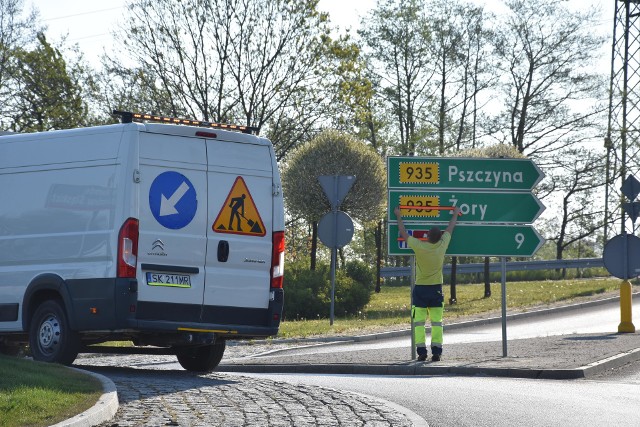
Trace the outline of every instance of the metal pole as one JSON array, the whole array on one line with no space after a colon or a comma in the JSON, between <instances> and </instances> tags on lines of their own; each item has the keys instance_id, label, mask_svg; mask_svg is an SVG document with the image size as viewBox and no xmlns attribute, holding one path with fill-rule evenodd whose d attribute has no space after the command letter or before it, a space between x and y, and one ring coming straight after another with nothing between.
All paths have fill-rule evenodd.
<instances>
[{"instance_id":1,"label":"metal pole","mask_svg":"<svg viewBox=\"0 0 640 427\"><path fill-rule=\"evenodd\" d=\"M413 320L413 293L415 285L416 273L415 256L411 256L410 267L411 265L411 286L410 284L411 293L410 297L411 303L410 311L411 315L411 359L414 360L417 358L415 343L415 336L414 334L415 328Z\"/></svg>"},{"instance_id":2,"label":"metal pole","mask_svg":"<svg viewBox=\"0 0 640 427\"><path fill-rule=\"evenodd\" d=\"M334 244L331 250L331 290L330 313L330 326L332 326L334 322L335 294L335 282L337 262L337 213L339 201L338 198L338 176L334 174L333 178L334 184L334 192L336 199L333 205L334 237Z\"/></svg>"},{"instance_id":3,"label":"metal pole","mask_svg":"<svg viewBox=\"0 0 640 427\"><path fill-rule=\"evenodd\" d=\"M501 287L502 319L502 341L503 357L507 357L507 337L506 310L507 306L506 295L506 257L501 257Z\"/></svg>"},{"instance_id":4,"label":"metal pole","mask_svg":"<svg viewBox=\"0 0 640 427\"><path fill-rule=\"evenodd\" d=\"M334 246L331 250L331 291L330 314L330 325L332 326L334 322L334 311L335 289L336 267L337 250Z\"/></svg>"},{"instance_id":5,"label":"metal pole","mask_svg":"<svg viewBox=\"0 0 640 427\"><path fill-rule=\"evenodd\" d=\"M627 235L626 232L623 232L624 239L623 250L623 257L624 255L623 263L624 279L620 288L620 300L621 320L618 327L618 333L635 333L635 327L632 321L632 288L629 279L628 271L629 267L629 255Z\"/></svg>"},{"instance_id":6,"label":"metal pole","mask_svg":"<svg viewBox=\"0 0 640 427\"><path fill-rule=\"evenodd\" d=\"M624 181L626 173L626 169L627 131L628 124L627 119L628 95L628 81L629 75L628 71L629 49L629 35L630 13L630 4L629 0L625 0L625 24L624 47L623 73L622 110L621 145L621 171L620 176L621 182ZM626 229L625 224L626 218L624 208L621 211L621 234L625 234ZM624 198L622 195L620 200L621 204Z\"/></svg>"}]
</instances>

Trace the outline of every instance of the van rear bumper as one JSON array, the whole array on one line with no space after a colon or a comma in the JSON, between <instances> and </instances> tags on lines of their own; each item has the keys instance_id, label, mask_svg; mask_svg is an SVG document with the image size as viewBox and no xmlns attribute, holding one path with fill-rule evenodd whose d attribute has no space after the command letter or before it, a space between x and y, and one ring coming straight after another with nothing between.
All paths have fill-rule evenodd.
<instances>
[{"instance_id":1,"label":"van rear bumper","mask_svg":"<svg viewBox=\"0 0 640 427\"><path fill-rule=\"evenodd\" d=\"M270 327L239 325L219 324L191 323L153 320L139 320L135 321L130 321L130 327L138 331L145 333L165 333L188 334L213 334L228 338L264 338L277 335L278 331L278 327Z\"/></svg>"},{"instance_id":2,"label":"van rear bumper","mask_svg":"<svg viewBox=\"0 0 640 427\"><path fill-rule=\"evenodd\" d=\"M284 293L282 289L273 289L273 298L266 309L226 306L204 306L200 304L183 304L160 302L138 301L135 318L128 318L128 327L143 332L167 332L214 333L220 336L246 338L254 337L259 338L277 335L283 308Z\"/></svg>"}]
</instances>

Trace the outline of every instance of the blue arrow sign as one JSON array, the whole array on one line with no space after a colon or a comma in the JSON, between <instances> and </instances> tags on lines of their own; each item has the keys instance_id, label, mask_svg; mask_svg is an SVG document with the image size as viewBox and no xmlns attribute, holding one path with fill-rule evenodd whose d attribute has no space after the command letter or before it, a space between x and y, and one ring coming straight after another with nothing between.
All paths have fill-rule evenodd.
<instances>
[{"instance_id":1,"label":"blue arrow sign","mask_svg":"<svg viewBox=\"0 0 640 427\"><path fill-rule=\"evenodd\" d=\"M154 218L163 226L170 229L180 229L188 225L193 219L197 210L197 196L195 188L188 178L177 172L169 171L161 174L156 177L151 185L149 192L149 205Z\"/></svg>"}]
</instances>

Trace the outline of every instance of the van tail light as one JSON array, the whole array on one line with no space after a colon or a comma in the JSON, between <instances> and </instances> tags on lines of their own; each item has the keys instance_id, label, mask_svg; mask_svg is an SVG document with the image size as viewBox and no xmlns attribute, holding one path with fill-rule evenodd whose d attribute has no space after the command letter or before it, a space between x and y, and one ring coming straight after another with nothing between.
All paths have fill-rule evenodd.
<instances>
[{"instance_id":1,"label":"van tail light","mask_svg":"<svg viewBox=\"0 0 640 427\"><path fill-rule=\"evenodd\" d=\"M282 288L283 286L284 263L285 241L285 231L273 232L272 262L271 273L271 288Z\"/></svg>"},{"instance_id":2,"label":"van tail light","mask_svg":"<svg viewBox=\"0 0 640 427\"><path fill-rule=\"evenodd\" d=\"M119 278L136 278L139 232L139 221L134 218L128 218L124 223L119 231L118 242L117 276Z\"/></svg>"}]
</instances>

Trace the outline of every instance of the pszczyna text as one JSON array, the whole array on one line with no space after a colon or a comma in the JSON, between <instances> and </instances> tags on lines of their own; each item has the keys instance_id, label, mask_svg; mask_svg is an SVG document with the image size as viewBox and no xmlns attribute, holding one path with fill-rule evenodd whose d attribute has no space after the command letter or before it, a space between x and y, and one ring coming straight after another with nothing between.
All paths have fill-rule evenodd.
<instances>
[{"instance_id":1,"label":"pszczyna text","mask_svg":"<svg viewBox=\"0 0 640 427\"><path fill-rule=\"evenodd\" d=\"M493 187L497 188L502 183L512 182L519 183L523 183L523 173L520 171L515 172L501 171L489 171L475 170L469 171L463 170L459 170L457 166L451 165L448 169L448 178L449 182L457 181L460 182L474 182L493 183Z\"/></svg>"}]
</instances>

